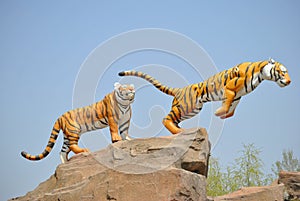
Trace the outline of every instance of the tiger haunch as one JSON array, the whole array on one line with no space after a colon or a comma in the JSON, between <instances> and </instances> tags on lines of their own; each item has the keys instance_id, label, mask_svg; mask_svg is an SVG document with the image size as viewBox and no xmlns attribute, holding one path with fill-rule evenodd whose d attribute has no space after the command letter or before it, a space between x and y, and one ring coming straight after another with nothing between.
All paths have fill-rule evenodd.
<instances>
[{"instance_id":1,"label":"tiger haunch","mask_svg":"<svg viewBox=\"0 0 300 201\"><path fill-rule=\"evenodd\" d=\"M121 140L130 140L128 133L131 116L131 108L130 104L134 101L134 97L135 93L133 85L122 85L116 82L114 86L115 87L114 91L106 95L104 99L89 106L83 107L68 111L58 118L54 125L47 145L45 149L41 154L35 155L31 155L23 151L20 155L29 160L39 160L45 158L51 151L56 141L60 130L62 130L64 134L64 141L60 156L63 163L68 160L68 153L72 150L75 154L83 152L88 152L88 149L81 148L78 146L78 142L81 135L86 132L107 127L111 128L110 129L112 143Z\"/></svg>"},{"instance_id":2,"label":"tiger haunch","mask_svg":"<svg viewBox=\"0 0 300 201\"><path fill-rule=\"evenodd\" d=\"M163 85L158 81L145 73L133 71L126 71L118 73L121 76L134 76L142 78L153 84L157 88L161 91L174 97L170 113L163 119L163 123L168 130L173 134L177 134L183 130L177 125L184 120L194 116L200 112L204 103L211 101L222 101L222 106L216 110L215 115L223 119L233 116L236 108L242 96L243 96L251 92L264 80L270 80L276 82L279 86L284 87L290 84L291 81L285 66L278 62L275 62L272 58L267 61L253 62L244 62L234 67L216 74L204 81L199 83L189 85L183 88L171 88Z\"/></svg>"}]
</instances>

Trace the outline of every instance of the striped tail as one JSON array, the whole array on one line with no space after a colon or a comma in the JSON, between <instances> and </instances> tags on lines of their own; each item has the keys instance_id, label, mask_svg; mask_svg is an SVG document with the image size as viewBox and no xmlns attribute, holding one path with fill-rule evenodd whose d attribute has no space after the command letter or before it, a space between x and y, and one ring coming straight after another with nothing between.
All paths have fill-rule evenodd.
<instances>
[{"instance_id":1,"label":"striped tail","mask_svg":"<svg viewBox=\"0 0 300 201\"><path fill-rule=\"evenodd\" d=\"M122 71L124 72L119 72L118 76L134 76L142 78L146 80L152 84L158 89L164 93L168 94L169 95L175 96L176 92L177 92L181 89L179 88L174 88L168 87L164 85L163 85L157 80L149 75L146 74L142 72L134 71Z\"/></svg>"},{"instance_id":2,"label":"striped tail","mask_svg":"<svg viewBox=\"0 0 300 201\"><path fill-rule=\"evenodd\" d=\"M46 157L51 151L54 146L55 143L59 133L60 129L60 119L58 119L55 123L52 130L48 143L45 149L41 154L35 155L31 155L24 151L21 152L21 155L25 158L29 160L40 160Z\"/></svg>"}]
</instances>

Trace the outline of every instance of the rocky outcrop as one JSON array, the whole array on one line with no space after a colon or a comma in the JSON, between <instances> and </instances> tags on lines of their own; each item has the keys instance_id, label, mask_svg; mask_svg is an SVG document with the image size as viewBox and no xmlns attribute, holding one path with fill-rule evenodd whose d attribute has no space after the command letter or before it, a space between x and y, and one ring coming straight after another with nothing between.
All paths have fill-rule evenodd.
<instances>
[{"instance_id":1,"label":"rocky outcrop","mask_svg":"<svg viewBox=\"0 0 300 201\"><path fill-rule=\"evenodd\" d=\"M13 199L22 201L27 200L73 200L97 200L105 201L109 200L126 201L179 201L183 200L200 201L206 201L206 181L205 176L207 175L210 147L207 134L205 129L190 129L180 134L166 137L151 138L145 139L135 139L131 141L121 141L108 146L107 148L91 154L79 154L73 157L67 163L59 165L54 174L46 181L42 183L33 191L28 193L23 197Z\"/></svg>"},{"instance_id":2,"label":"rocky outcrop","mask_svg":"<svg viewBox=\"0 0 300 201\"><path fill-rule=\"evenodd\" d=\"M289 200L300 199L300 172L291 172L281 171L279 174L278 184L279 183L284 184L285 186L285 191L287 196Z\"/></svg>"},{"instance_id":3,"label":"rocky outcrop","mask_svg":"<svg viewBox=\"0 0 300 201\"><path fill-rule=\"evenodd\" d=\"M216 197L211 200L216 201L283 201L284 199L284 185L279 185L266 186L258 187L246 187L232 193L222 196Z\"/></svg>"},{"instance_id":4,"label":"rocky outcrop","mask_svg":"<svg viewBox=\"0 0 300 201\"><path fill-rule=\"evenodd\" d=\"M259 201L287 201L300 200L300 172L287 172L283 171L279 173L279 179L273 182L272 186L252 187L244 187L239 190L229 194L207 199L210 201Z\"/></svg>"}]
</instances>

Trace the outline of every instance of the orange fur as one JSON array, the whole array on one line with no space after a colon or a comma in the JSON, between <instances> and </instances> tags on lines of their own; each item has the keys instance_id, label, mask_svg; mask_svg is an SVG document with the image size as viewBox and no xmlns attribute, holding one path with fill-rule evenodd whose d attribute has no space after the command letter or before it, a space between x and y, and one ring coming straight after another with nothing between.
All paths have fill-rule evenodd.
<instances>
[{"instance_id":1,"label":"orange fur","mask_svg":"<svg viewBox=\"0 0 300 201\"><path fill-rule=\"evenodd\" d=\"M68 161L68 153L72 150L75 154L83 152L89 152L89 150L78 146L78 142L81 134L89 131L103 128L109 126L111 135L112 142L122 140L121 136L125 139L129 139L128 132L131 115L131 109L130 104L132 103L134 96L134 89L133 85L121 85L116 82L114 91L106 95L104 99L89 106L83 107L68 111L58 118L54 125L47 145L43 153L38 155L31 155L25 152L21 153L24 158L31 160L40 160L48 155L54 146L60 130L62 130L64 134L64 144L61 153L61 158L62 162Z\"/></svg>"},{"instance_id":2,"label":"orange fur","mask_svg":"<svg viewBox=\"0 0 300 201\"><path fill-rule=\"evenodd\" d=\"M282 87L288 85L291 81L286 69L282 64L271 59L269 61L253 62L248 62L242 63L234 67L216 74L204 81L199 83L189 85L183 88L171 88L163 85L158 81L145 73L133 71L126 71L118 73L121 76L134 76L142 78L148 81L161 91L174 97L170 113L163 119L164 126L173 134L181 133L182 129L177 125L182 121L192 117L199 113L204 103L211 101L222 101L222 106L216 110L215 115L223 119L233 116L237 105L242 97L252 91L264 80L272 80Z\"/></svg>"}]
</instances>

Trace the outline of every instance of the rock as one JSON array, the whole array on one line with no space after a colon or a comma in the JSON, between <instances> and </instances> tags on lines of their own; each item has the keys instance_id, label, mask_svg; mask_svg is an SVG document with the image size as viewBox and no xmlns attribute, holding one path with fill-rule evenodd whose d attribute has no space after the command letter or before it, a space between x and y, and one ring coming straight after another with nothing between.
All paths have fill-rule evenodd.
<instances>
[{"instance_id":1,"label":"rock","mask_svg":"<svg viewBox=\"0 0 300 201\"><path fill-rule=\"evenodd\" d=\"M278 184L279 183L284 184L286 188L286 193L288 194L288 198L291 199L300 199L300 172L291 172L281 171L279 174Z\"/></svg>"},{"instance_id":2,"label":"rock","mask_svg":"<svg viewBox=\"0 0 300 201\"><path fill-rule=\"evenodd\" d=\"M136 139L129 141L121 141L113 144L102 150L89 154L79 154L72 157L67 163L59 165L54 174L46 181L42 183L33 191L26 194L25 196L13 199L22 201L27 200L73 200L95 200L105 201L109 200L126 201L179 201L183 200L198 201L206 201L206 180L208 159L210 150L210 146L207 134L205 129L189 129L180 134L166 137L151 138L145 139Z\"/></svg>"},{"instance_id":3,"label":"rock","mask_svg":"<svg viewBox=\"0 0 300 201\"><path fill-rule=\"evenodd\" d=\"M284 199L284 186L285 185L282 184L278 185L267 186L257 187L246 187L242 188L239 190L229 194L222 196L215 197L213 200L216 201L263 201L283 201Z\"/></svg>"}]
</instances>

